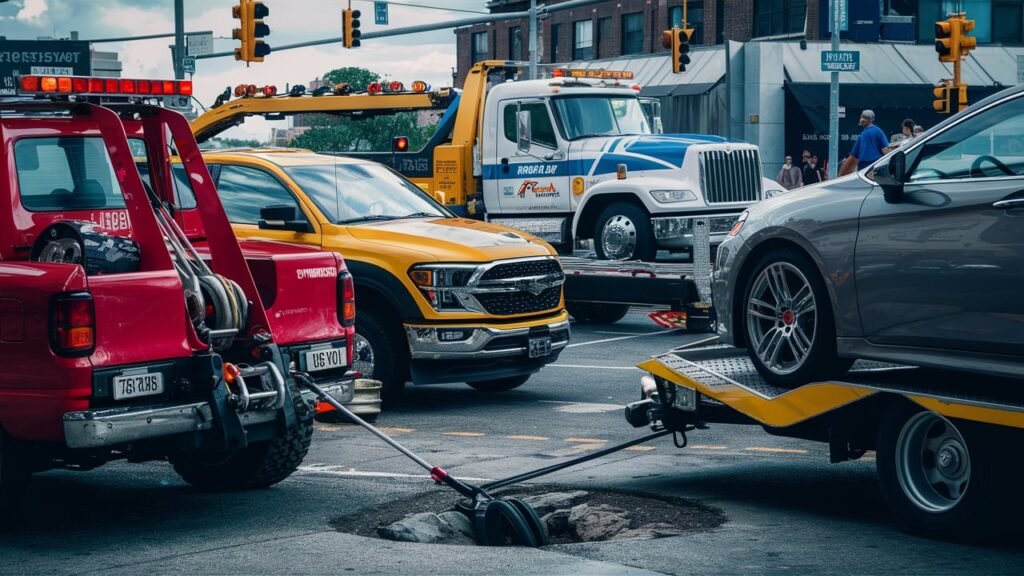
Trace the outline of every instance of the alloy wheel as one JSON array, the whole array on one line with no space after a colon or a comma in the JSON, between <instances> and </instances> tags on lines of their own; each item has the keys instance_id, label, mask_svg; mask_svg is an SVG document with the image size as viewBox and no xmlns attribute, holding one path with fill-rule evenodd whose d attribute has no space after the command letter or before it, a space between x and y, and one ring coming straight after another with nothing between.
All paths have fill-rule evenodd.
<instances>
[{"instance_id":1,"label":"alloy wheel","mask_svg":"<svg viewBox=\"0 0 1024 576\"><path fill-rule=\"evenodd\" d=\"M760 272L752 284L746 304L747 332L752 348L763 365L773 373L781 375L790 374L801 368L810 356L818 324L817 306L811 284L799 268L787 261L772 262Z\"/></svg>"},{"instance_id":2,"label":"alloy wheel","mask_svg":"<svg viewBox=\"0 0 1024 576\"><path fill-rule=\"evenodd\" d=\"M367 339L357 332L355 336L354 347L353 370L361 373L364 378L372 378L374 374L375 358L373 347Z\"/></svg>"}]
</instances>

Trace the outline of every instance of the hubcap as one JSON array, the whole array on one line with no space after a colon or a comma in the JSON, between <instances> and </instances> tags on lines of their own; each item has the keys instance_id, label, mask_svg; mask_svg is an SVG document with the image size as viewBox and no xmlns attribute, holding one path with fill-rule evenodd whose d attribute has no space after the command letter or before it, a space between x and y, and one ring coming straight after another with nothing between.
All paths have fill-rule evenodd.
<instances>
[{"instance_id":1,"label":"hubcap","mask_svg":"<svg viewBox=\"0 0 1024 576\"><path fill-rule=\"evenodd\" d=\"M809 356L815 339L817 323L816 302L809 281L797 267L787 262L776 262L768 265L755 277L746 305L747 332L753 349L762 363L774 373L782 375L791 373L803 366Z\"/></svg>"},{"instance_id":2,"label":"hubcap","mask_svg":"<svg viewBox=\"0 0 1024 576\"><path fill-rule=\"evenodd\" d=\"M372 378L374 373L375 359L373 348L367 339L357 332L355 336L353 356L354 355L353 365L352 369L360 373L366 378Z\"/></svg>"},{"instance_id":3,"label":"hubcap","mask_svg":"<svg viewBox=\"0 0 1024 576\"><path fill-rule=\"evenodd\" d=\"M932 412L921 412L908 420L901 431L897 441L896 454L896 469L897 477L905 494L914 505L927 512L943 512L951 509L959 503L968 489L971 471L970 458L966 443L956 427L947 420Z\"/></svg>"},{"instance_id":4,"label":"hubcap","mask_svg":"<svg viewBox=\"0 0 1024 576\"><path fill-rule=\"evenodd\" d=\"M627 217L623 215L615 215L606 222L602 230L601 244L606 258L619 260L630 259L634 257L637 243L637 232L635 224Z\"/></svg>"}]
</instances>

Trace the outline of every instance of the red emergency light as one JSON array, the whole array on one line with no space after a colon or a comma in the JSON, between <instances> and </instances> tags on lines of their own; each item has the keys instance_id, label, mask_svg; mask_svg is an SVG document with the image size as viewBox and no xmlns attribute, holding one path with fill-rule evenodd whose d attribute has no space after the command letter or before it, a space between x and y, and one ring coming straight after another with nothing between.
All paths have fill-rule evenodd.
<instances>
[{"instance_id":1,"label":"red emergency light","mask_svg":"<svg viewBox=\"0 0 1024 576\"><path fill-rule=\"evenodd\" d=\"M191 96L193 92L192 82L187 80L153 80L71 76L27 75L20 77L19 92L24 94L71 95L106 95L129 96Z\"/></svg>"},{"instance_id":2,"label":"red emergency light","mask_svg":"<svg viewBox=\"0 0 1024 576\"><path fill-rule=\"evenodd\" d=\"M378 94L382 92L383 88L381 84L376 82L368 84L367 90L368 94Z\"/></svg>"}]
</instances>

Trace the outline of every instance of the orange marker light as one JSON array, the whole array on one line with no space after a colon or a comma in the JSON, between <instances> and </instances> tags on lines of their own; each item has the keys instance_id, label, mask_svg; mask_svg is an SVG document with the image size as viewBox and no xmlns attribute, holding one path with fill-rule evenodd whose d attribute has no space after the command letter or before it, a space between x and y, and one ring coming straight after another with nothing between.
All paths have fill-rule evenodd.
<instances>
[{"instance_id":1,"label":"orange marker light","mask_svg":"<svg viewBox=\"0 0 1024 576\"><path fill-rule=\"evenodd\" d=\"M413 92L418 93L422 93L428 91L430 87L426 82L417 80L412 83L411 87Z\"/></svg>"},{"instance_id":2,"label":"orange marker light","mask_svg":"<svg viewBox=\"0 0 1024 576\"><path fill-rule=\"evenodd\" d=\"M41 80L41 90L44 92L57 92L57 79L54 77L43 77Z\"/></svg>"},{"instance_id":3,"label":"orange marker light","mask_svg":"<svg viewBox=\"0 0 1024 576\"><path fill-rule=\"evenodd\" d=\"M223 366L223 372L224 378L227 383L234 383L241 373L239 368L235 365L226 361Z\"/></svg>"}]
</instances>

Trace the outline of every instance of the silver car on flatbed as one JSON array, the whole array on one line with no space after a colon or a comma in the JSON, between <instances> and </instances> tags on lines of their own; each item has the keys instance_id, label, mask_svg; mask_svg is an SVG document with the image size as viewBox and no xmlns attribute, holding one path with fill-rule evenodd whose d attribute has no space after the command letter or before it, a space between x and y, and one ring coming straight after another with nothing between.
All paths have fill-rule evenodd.
<instances>
[{"instance_id":1,"label":"silver car on flatbed","mask_svg":"<svg viewBox=\"0 0 1024 576\"><path fill-rule=\"evenodd\" d=\"M960 113L854 175L810 186L761 202L743 213L717 254L712 290L721 334L726 343L748 347L757 370L773 384L791 387L840 375L858 358L974 372L987 375L1024 378L1024 87L1015 87L991 96Z\"/></svg>"}]
</instances>

